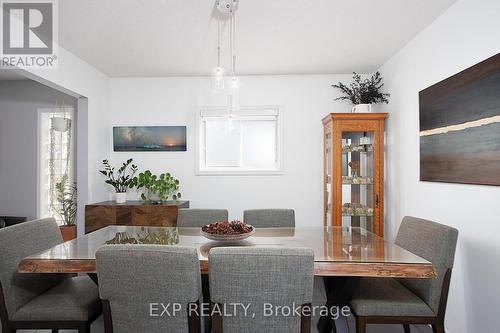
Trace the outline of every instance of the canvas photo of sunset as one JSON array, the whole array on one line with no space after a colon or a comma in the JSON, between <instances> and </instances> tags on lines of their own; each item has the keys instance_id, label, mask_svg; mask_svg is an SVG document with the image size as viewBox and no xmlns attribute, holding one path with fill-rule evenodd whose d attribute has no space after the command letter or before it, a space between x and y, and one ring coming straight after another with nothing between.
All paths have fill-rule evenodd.
<instances>
[{"instance_id":1,"label":"canvas photo of sunset","mask_svg":"<svg viewBox=\"0 0 500 333\"><path fill-rule=\"evenodd\" d=\"M135 126L133 127L113 127L113 133L114 151L187 151L186 136L186 126Z\"/></svg>"}]
</instances>

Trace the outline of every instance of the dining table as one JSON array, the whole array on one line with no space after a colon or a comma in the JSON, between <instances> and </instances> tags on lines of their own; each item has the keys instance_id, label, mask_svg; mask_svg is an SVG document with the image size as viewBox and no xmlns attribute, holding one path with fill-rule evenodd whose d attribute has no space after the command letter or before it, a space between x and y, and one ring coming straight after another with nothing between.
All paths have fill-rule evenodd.
<instances>
[{"instance_id":1,"label":"dining table","mask_svg":"<svg viewBox=\"0 0 500 333\"><path fill-rule=\"evenodd\" d=\"M278 247L305 247L314 250L314 274L324 279L328 306L339 305L345 302L338 294L348 289L344 283L349 283L363 277L380 278L406 278L429 279L437 276L432 263L363 228L327 226L300 226L293 228L256 228L251 237L238 241L213 241L202 236L200 228L131 226L120 226L112 225L89 233L22 259L18 267L18 273L86 273L97 283L95 252L102 246L117 244L155 244L169 246L189 246L197 249L202 274L208 274L208 255L211 248L225 246ZM322 320L318 325L320 332L344 331L347 321L342 319L331 324L332 320Z\"/></svg>"}]
</instances>

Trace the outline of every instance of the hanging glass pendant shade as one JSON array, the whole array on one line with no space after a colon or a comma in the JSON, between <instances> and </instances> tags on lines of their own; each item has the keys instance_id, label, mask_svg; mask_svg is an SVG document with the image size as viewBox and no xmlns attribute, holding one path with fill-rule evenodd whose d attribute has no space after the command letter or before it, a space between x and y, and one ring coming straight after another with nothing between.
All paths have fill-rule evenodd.
<instances>
[{"instance_id":1,"label":"hanging glass pendant shade","mask_svg":"<svg viewBox=\"0 0 500 333\"><path fill-rule=\"evenodd\" d=\"M236 73L236 54L235 31L235 11L237 7L238 3L237 1L230 1L230 40L231 62L231 73L228 79L228 93L229 97L228 112L229 117L233 117L239 113L240 106L239 102L240 80Z\"/></svg>"},{"instance_id":2,"label":"hanging glass pendant shade","mask_svg":"<svg viewBox=\"0 0 500 333\"><path fill-rule=\"evenodd\" d=\"M226 71L223 67L218 66L214 68L213 69L211 75L211 87L215 94L216 93L220 93L224 91L226 82Z\"/></svg>"},{"instance_id":3,"label":"hanging glass pendant shade","mask_svg":"<svg viewBox=\"0 0 500 333\"><path fill-rule=\"evenodd\" d=\"M229 105L228 105L231 112L238 112L239 110L239 96L240 84L240 80L238 76L233 75L228 78L229 100Z\"/></svg>"},{"instance_id":4,"label":"hanging glass pendant shade","mask_svg":"<svg viewBox=\"0 0 500 333\"><path fill-rule=\"evenodd\" d=\"M212 70L211 75L211 86L214 93L220 93L224 91L226 82L226 70L221 66L220 37L221 31L220 22L218 19L217 24L217 66Z\"/></svg>"}]
</instances>

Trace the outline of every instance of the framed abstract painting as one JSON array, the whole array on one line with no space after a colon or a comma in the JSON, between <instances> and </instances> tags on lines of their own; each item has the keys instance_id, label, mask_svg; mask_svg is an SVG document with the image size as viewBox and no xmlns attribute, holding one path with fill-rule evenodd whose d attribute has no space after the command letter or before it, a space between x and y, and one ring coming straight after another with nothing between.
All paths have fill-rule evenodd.
<instances>
[{"instance_id":1,"label":"framed abstract painting","mask_svg":"<svg viewBox=\"0 0 500 333\"><path fill-rule=\"evenodd\" d=\"M420 180L425 181L491 185L500 185L500 53L432 86L419 92L420 114Z\"/></svg>"}]
</instances>

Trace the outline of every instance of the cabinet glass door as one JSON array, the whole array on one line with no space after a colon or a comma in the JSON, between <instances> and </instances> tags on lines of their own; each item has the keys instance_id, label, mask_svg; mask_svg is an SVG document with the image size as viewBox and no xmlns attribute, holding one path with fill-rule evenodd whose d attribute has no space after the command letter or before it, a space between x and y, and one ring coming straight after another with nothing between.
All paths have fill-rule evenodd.
<instances>
[{"instance_id":1,"label":"cabinet glass door","mask_svg":"<svg viewBox=\"0 0 500 333\"><path fill-rule=\"evenodd\" d=\"M374 185L374 172L375 164L374 143L375 136L374 132L342 132L342 226L360 227L373 232L374 230L374 210L375 206Z\"/></svg>"}]
</instances>

